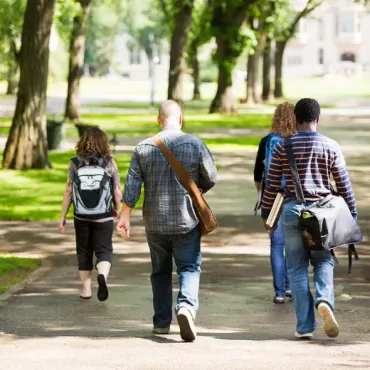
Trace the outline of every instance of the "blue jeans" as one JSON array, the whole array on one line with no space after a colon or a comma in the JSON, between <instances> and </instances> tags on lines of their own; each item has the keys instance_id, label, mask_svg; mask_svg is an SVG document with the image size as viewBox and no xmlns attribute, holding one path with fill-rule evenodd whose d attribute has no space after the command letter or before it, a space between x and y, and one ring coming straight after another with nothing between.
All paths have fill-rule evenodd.
<instances>
[{"instance_id":1,"label":"blue jeans","mask_svg":"<svg viewBox=\"0 0 370 370\"><path fill-rule=\"evenodd\" d=\"M182 307L188 308L192 313L194 317L199 305L198 297L202 257L201 259L201 237L199 227L197 227L188 233L180 235L164 235L147 233L147 238L150 250L152 263L152 268L151 281L152 285L154 310L153 323L155 327L169 327L172 321L172 256L177 267L177 273L179 276L179 291L177 299L176 312Z\"/></svg>"},{"instance_id":2,"label":"blue jeans","mask_svg":"<svg viewBox=\"0 0 370 370\"><path fill-rule=\"evenodd\" d=\"M286 290L290 290L290 285L288 276L287 271L285 258L284 253L284 245L283 224L281 219L280 219L276 230L272 231L270 235L271 249L270 257L273 277L273 284L276 296L281 297L285 297Z\"/></svg>"},{"instance_id":3,"label":"blue jeans","mask_svg":"<svg viewBox=\"0 0 370 370\"><path fill-rule=\"evenodd\" d=\"M321 302L327 302L334 310L334 263L331 255L329 251L309 251L304 245L299 222L299 216L304 206L299 204L295 201L284 204L283 210L283 225L285 242L287 266L290 279L293 301L296 313L297 321L297 327L296 329L299 334L304 334L312 332L316 329L315 310L315 304L310 289L308 270L310 261L313 267L314 283L316 290L316 306Z\"/></svg>"}]
</instances>

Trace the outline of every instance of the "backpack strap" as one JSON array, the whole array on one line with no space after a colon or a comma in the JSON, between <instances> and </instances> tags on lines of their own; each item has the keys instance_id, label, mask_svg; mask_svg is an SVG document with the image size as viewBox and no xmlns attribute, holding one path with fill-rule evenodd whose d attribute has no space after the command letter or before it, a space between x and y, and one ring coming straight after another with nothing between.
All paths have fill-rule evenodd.
<instances>
[{"instance_id":1,"label":"backpack strap","mask_svg":"<svg viewBox=\"0 0 370 370\"><path fill-rule=\"evenodd\" d=\"M293 151L293 145L291 137L287 137L285 141L284 145L289 165L290 170L292 175L292 179L294 184L297 199L300 204L302 204L306 203L298 171Z\"/></svg>"},{"instance_id":2,"label":"backpack strap","mask_svg":"<svg viewBox=\"0 0 370 370\"><path fill-rule=\"evenodd\" d=\"M82 163L81 160L78 158L80 157L75 157L71 158L71 160L76 167L77 169L81 164Z\"/></svg>"}]
</instances>

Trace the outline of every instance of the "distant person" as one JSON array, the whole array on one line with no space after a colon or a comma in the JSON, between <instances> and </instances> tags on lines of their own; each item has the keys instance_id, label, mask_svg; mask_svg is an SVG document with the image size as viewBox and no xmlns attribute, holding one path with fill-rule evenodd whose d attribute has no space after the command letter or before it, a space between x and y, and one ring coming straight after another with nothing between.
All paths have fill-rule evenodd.
<instances>
[{"instance_id":1,"label":"distant person","mask_svg":"<svg viewBox=\"0 0 370 370\"><path fill-rule=\"evenodd\" d=\"M305 199L307 204L299 204L288 162L283 140L277 144L273 154L262 205L262 217L266 220L280 187L283 176L286 180L285 192L286 198L284 203L282 216L287 264L297 319L296 338L311 338L316 328L315 306L323 320L325 333L330 337L336 337L339 333L339 327L334 315L335 300L334 295L334 283L333 279L334 263L330 251L319 251L309 250L305 247L299 222L299 216L304 208L322 199L331 193L330 176L334 178L338 192L345 200L353 216L357 221L357 214L355 198L343 155L339 145L334 141L318 133L317 130L320 117L320 105L316 100L307 98L299 101L296 105L294 110L297 122L298 132L292 136L293 151ZM316 304L310 290L308 268L310 261L313 267L314 281L316 292Z\"/></svg>"},{"instance_id":2,"label":"distant person","mask_svg":"<svg viewBox=\"0 0 370 370\"><path fill-rule=\"evenodd\" d=\"M269 135L263 137L260 143L256 159L254 171L254 179L257 192L263 191L266 186L266 179L271 163L273 151L278 142L283 138L293 135L297 129L293 106L287 102L277 106L274 114ZM284 248L284 239L282 221L280 220L276 229L270 232L270 255L273 278L273 285L275 293L273 302L277 304L284 304L286 297L291 298L290 285L286 267ZM283 177L278 191L284 192L285 180Z\"/></svg>"},{"instance_id":3,"label":"distant person","mask_svg":"<svg viewBox=\"0 0 370 370\"><path fill-rule=\"evenodd\" d=\"M191 198L185 189L180 183L171 167L153 140L149 138L138 145L134 152L126 181L122 200L123 204L121 215L117 228L120 235L127 238L130 234L130 215L140 196L142 184L144 184L144 204L143 213L147 238L151 254L152 266L151 280L153 293L154 314L153 321L153 334L169 334L172 320L172 257L175 262L179 276L179 291L175 310L182 340L189 342L196 340L195 319L199 304L198 299L200 277L201 255L201 235L198 221ZM158 135L178 160L190 174L196 184L204 193L211 189L216 183L217 171L213 158L206 146L201 140L182 132L182 115L180 106L174 101L169 100L162 104L159 110L158 124L161 131Z\"/></svg>"},{"instance_id":4,"label":"distant person","mask_svg":"<svg viewBox=\"0 0 370 370\"><path fill-rule=\"evenodd\" d=\"M116 164L111 155L111 151L106 134L97 127L87 129L76 146L76 155L69 164L67 184L64 194L61 218L59 228L61 233L65 233L66 218L71 202L74 206L74 222L76 238L76 247L79 272L82 284L82 291L80 297L84 299L90 299L92 294L92 285L93 257L95 252L98 287L97 297L101 301L105 301L108 297L107 279L111 266L113 254L112 244L113 224L113 218L119 215L120 200L122 195L120 188L120 178Z\"/></svg>"}]
</instances>

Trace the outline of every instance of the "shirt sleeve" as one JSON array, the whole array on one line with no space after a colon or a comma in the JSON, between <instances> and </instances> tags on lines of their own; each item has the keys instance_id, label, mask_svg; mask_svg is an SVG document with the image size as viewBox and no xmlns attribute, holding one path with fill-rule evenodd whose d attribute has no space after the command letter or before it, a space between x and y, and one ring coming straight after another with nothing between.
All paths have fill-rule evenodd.
<instances>
[{"instance_id":1,"label":"shirt sleeve","mask_svg":"<svg viewBox=\"0 0 370 370\"><path fill-rule=\"evenodd\" d=\"M205 193L215 186L217 179L217 170L214 159L211 153L206 145L203 142L201 146L200 157L200 162L199 166L200 174L200 182L199 186L202 190L204 194Z\"/></svg>"},{"instance_id":2,"label":"shirt sleeve","mask_svg":"<svg viewBox=\"0 0 370 370\"><path fill-rule=\"evenodd\" d=\"M262 204L261 211L262 218L267 219L274 203L276 197L281 187L281 182L283 173L282 156L282 151L283 149L280 141L276 146L274 150L272 155L271 164L267 175L266 182L266 187L263 194Z\"/></svg>"},{"instance_id":3,"label":"shirt sleeve","mask_svg":"<svg viewBox=\"0 0 370 370\"><path fill-rule=\"evenodd\" d=\"M122 200L129 208L134 208L136 204L140 197L141 191L141 186L144 180L139 158L138 149L136 148L133 154L127 176L124 189Z\"/></svg>"},{"instance_id":4,"label":"shirt sleeve","mask_svg":"<svg viewBox=\"0 0 370 370\"><path fill-rule=\"evenodd\" d=\"M334 155L334 159L332 164L331 171L333 177L336 184L337 192L343 197L347 204L350 210L353 217L357 219L357 212L355 196L352 185L346 165L346 163L341 149L337 146L336 152Z\"/></svg>"},{"instance_id":5,"label":"shirt sleeve","mask_svg":"<svg viewBox=\"0 0 370 370\"><path fill-rule=\"evenodd\" d=\"M266 147L267 137L265 137L261 139L258 150L255 163L254 172L254 181L260 183L258 182L262 182L263 178L263 174L265 169L265 163L264 165L266 151Z\"/></svg>"}]
</instances>

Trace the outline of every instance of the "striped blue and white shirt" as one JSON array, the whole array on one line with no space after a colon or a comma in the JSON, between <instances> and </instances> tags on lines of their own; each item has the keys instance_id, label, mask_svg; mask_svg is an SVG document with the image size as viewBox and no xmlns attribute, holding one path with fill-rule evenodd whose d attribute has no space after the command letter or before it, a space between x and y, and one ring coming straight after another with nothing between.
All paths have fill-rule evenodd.
<instances>
[{"instance_id":1,"label":"striped blue and white shirt","mask_svg":"<svg viewBox=\"0 0 370 370\"><path fill-rule=\"evenodd\" d=\"M124 189L122 201L133 209L140 196L142 184L144 184L144 200L143 215L147 232L151 233L167 235L185 234L194 229L199 222L195 213L191 197L186 190L180 183L166 159L150 137L138 145L133 154ZM158 134L177 159L187 170L198 187L205 193L215 185L217 176L217 169L212 155L206 146L200 139L184 133L179 128L168 126Z\"/></svg>"},{"instance_id":2,"label":"striped blue and white shirt","mask_svg":"<svg viewBox=\"0 0 370 370\"><path fill-rule=\"evenodd\" d=\"M336 185L337 191L345 200L353 216L357 218L357 213L355 197L343 154L338 144L334 141L316 132L299 132L292 136L293 151L305 198L308 201L316 201L332 193L330 180L333 176ZM273 204L276 196L280 189L282 175L284 174L286 180L285 195L289 198L296 199L296 193L287 157L284 146L284 138L276 146L273 153L270 169L267 175L266 186L262 202L262 217L267 219Z\"/></svg>"}]
</instances>

